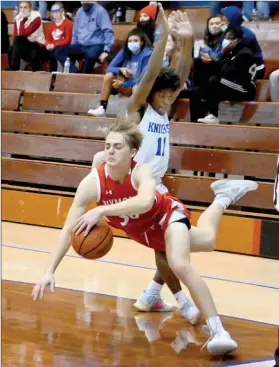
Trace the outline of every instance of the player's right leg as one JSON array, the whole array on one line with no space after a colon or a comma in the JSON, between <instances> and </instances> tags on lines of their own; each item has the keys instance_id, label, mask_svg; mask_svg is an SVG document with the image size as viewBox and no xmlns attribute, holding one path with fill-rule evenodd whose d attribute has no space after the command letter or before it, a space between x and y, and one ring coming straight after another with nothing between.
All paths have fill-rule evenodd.
<instances>
[{"instance_id":1,"label":"player's right leg","mask_svg":"<svg viewBox=\"0 0 279 367\"><path fill-rule=\"evenodd\" d=\"M178 222L174 222L169 224L166 230L165 235L166 251L168 262L174 273L185 285L188 288L195 303L205 317L210 330L211 338L207 343L207 349L212 355L219 356L229 353L237 349L237 344L230 336L228 332L224 330L222 323L219 317L211 294L205 282L195 271L190 263L190 236L188 228L184 223Z\"/></svg>"},{"instance_id":2,"label":"player's right leg","mask_svg":"<svg viewBox=\"0 0 279 367\"><path fill-rule=\"evenodd\" d=\"M146 290L142 291L134 305L138 310L147 312L154 311L167 312L173 310L173 307L163 300L160 294L164 284L166 283L168 287L174 296L178 304L178 308L181 315L188 321L194 325L200 320L200 312L190 298L186 296L185 292L182 290L180 282L170 268L166 257L166 253L164 252L155 251L155 258L157 270L151 282ZM162 183L157 186L157 191L164 193L168 193L168 190Z\"/></svg>"}]
</instances>

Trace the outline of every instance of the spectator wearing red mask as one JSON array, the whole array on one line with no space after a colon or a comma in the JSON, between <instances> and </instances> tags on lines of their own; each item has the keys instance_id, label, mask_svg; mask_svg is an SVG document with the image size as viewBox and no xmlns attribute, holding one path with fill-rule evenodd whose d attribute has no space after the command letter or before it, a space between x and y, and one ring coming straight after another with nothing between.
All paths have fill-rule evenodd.
<instances>
[{"instance_id":1,"label":"spectator wearing red mask","mask_svg":"<svg viewBox=\"0 0 279 367\"><path fill-rule=\"evenodd\" d=\"M73 25L72 21L65 18L64 11L64 7L62 2L56 2L51 9L51 15L54 21L50 25L47 32L46 43L46 48L49 52L48 53L48 58L50 61L50 67L51 71L57 71L57 53L60 47L66 46L70 44L72 39Z\"/></svg>"},{"instance_id":2,"label":"spectator wearing red mask","mask_svg":"<svg viewBox=\"0 0 279 367\"><path fill-rule=\"evenodd\" d=\"M39 12L32 10L32 6L31 2L25 1L20 3L19 10L19 14L15 17L14 32L14 40L13 45L9 53L9 66L11 70L20 70L20 60L23 59L24 61L31 62L32 67L32 71L36 71L41 70L42 64L43 54L45 50L45 37L43 31L41 16Z\"/></svg>"}]
</instances>

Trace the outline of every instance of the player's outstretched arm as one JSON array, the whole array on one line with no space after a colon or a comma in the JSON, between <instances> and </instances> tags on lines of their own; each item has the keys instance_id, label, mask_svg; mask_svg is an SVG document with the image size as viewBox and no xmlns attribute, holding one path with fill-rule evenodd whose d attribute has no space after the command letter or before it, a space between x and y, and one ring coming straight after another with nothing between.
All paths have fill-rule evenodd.
<instances>
[{"instance_id":1,"label":"player's outstretched arm","mask_svg":"<svg viewBox=\"0 0 279 367\"><path fill-rule=\"evenodd\" d=\"M55 280L53 274L67 252L71 244L71 234L77 221L79 217L85 213L90 202L96 200L98 196L98 188L96 180L94 175L91 173L83 179L79 185L72 205L69 211L64 225L61 231L57 246L53 252L51 258L50 263L43 277L40 281L36 283L32 293L33 299L36 300L38 296L42 299L44 291L47 285L50 284L51 288L51 291L54 291Z\"/></svg>"},{"instance_id":2,"label":"player's outstretched arm","mask_svg":"<svg viewBox=\"0 0 279 367\"><path fill-rule=\"evenodd\" d=\"M162 66L167 40L169 33L169 28L168 21L165 15L164 10L160 2L158 5L159 10L158 17L158 24L160 24L160 35L159 39L156 43L155 47L153 51L146 70L142 78L130 99L128 105L128 113L132 112L136 112L140 110L146 103L147 98L160 71Z\"/></svg>"},{"instance_id":3,"label":"player's outstretched arm","mask_svg":"<svg viewBox=\"0 0 279 367\"><path fill-rule=\"evenodd\" d=\"M80 218L79 219L74 229L74 233L78 234L84 231L84 235L86 236L94 225L99 221L102 216L124 216L137 215L148 212L152 207L154 203L156 190L156 181L153 172L152 167L148 165L143 164L138 166L134 174L134 181L138 188L138 192L136 196L119 203L115 204L100 206L89 211Z\"/></svg>"},{"instance_id":4,"label":"player's outstretched arm","mask_svg":"<svg viewBox=\"0 0 279 367\"><path fill-rule=\"evenodd\" d=\"M192 64L192 59L193 37L193 30L191 24L189 20L186 12L176 11L178 12L172 12L168 18L169 26L173 35L177 40L177 46L180 51L177 64L175 70L178 75L179 75L181 83L181 87L183 87L187 79L188 79Z\"/></svg>"}]
</instances>

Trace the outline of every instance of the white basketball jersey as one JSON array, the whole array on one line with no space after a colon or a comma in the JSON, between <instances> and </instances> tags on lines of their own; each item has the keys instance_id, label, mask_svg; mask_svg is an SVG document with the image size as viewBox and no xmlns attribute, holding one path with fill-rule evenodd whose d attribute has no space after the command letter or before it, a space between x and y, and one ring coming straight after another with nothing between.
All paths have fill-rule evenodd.
<instances>
[{"instance_id":1,"label":"white basketball jersey","mask_svg":"<svg viewBox=\"0 0 279 367\"><path fill-rule=\"evenodd\" d=\"M140 130L144 137L141 147L135 156L134 160L139 163L145 163L151 165L155 176L157 185L161 183L161 179L165 174L168 168L170 152L169 123L169 121L167 113L162 116L155 111L149 104L139 125Z\"/></svg>"}]
</instances>

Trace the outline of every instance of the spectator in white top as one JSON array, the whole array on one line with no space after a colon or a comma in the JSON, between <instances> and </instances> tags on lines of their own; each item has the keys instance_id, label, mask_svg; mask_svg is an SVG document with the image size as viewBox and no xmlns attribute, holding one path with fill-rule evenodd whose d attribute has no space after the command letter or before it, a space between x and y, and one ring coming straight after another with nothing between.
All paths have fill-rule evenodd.
<instances>
[{"instance_id":1,"label":"spectator in white top","mask_svg":"<svg viewBox=\"0 0 279 367\"><path fill-rule=\"evenodd\" d=\"M32 67L32 71L37 71L42 69L42 65L43 55L45 51L45 39L40 12L32 10L32 4L28 1L24 1L20 3L19 10L19 14L15 17L14 32L14 41L9 53L9 66L11 70L20 70L20 60L23 59L24 61L31 62Z\"/></svg>"}]
</instances>

